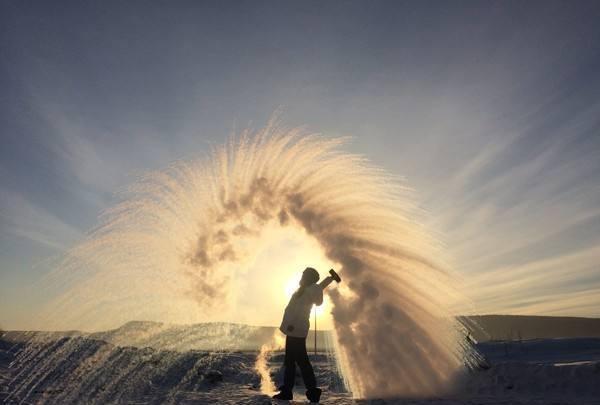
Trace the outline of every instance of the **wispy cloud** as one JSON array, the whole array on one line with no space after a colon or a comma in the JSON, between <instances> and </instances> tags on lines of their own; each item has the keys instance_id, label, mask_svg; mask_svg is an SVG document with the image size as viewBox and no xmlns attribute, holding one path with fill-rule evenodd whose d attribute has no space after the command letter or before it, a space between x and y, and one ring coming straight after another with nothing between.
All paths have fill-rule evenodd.
<instances>
[{"instance_id":1,"label":"wispy cloud","mask_svg":"<svg viewBox=\"0 0 600 405\"><path fill-rule=\"evenodd\" d=\"M598 263L600 263L600 245L594 247L552 258L534 261L526 264L505 266L486 273L472 275L468 281L467 286L477 304L477 312L532 313L582 313L598 315L598 307L590 304L600 302L599 297L593 298L600 285Z\"/></svg>"},{"instance_id":2,"label":"wispy cloud","mask_svg":"<svg viewBox=\"0 0 600 405\"><path fill-rule=\"evenodd\" d=\"M235 120L241 129L251 120L265 120L278 105L285 105L285 123L356 137L349 150L367 155L376 164L398 176L405 176L429 214L432 228L442 236L458 272L464 276L478 312L600 314L597 291L600 272L596 247L600 246L600 109L597 50L593 40L600 33L592 6L514 7L423 8L396 1L365 10L362 6L333 7L318 13L297 14L287 4L249 7L244 14L233 8L216 12L205 8L145 10L143 19L132 21L127 5L109 7L98 13L95 7L73 7L71 14L49 14L43 7L27 5L4 7L13 22L0 43L5 50L2 74L8 78L2 125L0 204L2 236L24 240L50 249L62 249L81 235L77 227L86 228L113 202L115 191L129 183L134 172L165 167L178 158L201 156L212 144L221 145ZM273 15L295 15L293 19L276 19ZM308 25L312 31L298 36Z\"/></svg>"},{"instance_id":3,"label":"wispy cloud","mask_svg":"<svg viewBox=\"0 0 600 405\"><path fill-rule=\"evenodd\" d=\"M56 250L62 251L82 236L82 232L74 227L64 222L59 218L43 208L33 204L20 194L4 188L0 188L0 223L2 226L2 232L4 236L11 235Z\"/></svg>"},{"instance_id":4,"label":"wispy cloud","mask_svg":"<svg viewBox=\"0 0 600 405\"><path fill-rule=\"evenodd\" d=\"M597 294L600 283L600 234L598 230L600 223L600 190L597 185L597 177L600 173L600 157L597 143L573 150L573 144L586 137L589 130L599 125L599 109L594 105L595 114L585 114L584 121L577 117L553 133L521 161L502 162L502 155L484 154L489 160L478 156L474 163L469 163L470 177L487 179L469 184L461 172L457 188L451 190L452 202L444 207L442 222L437 224L446 234L457 265L467 281L467 288L475 304L475 313L508 313L600 316L600 301ZM494 164L496 168L487 178L477 171ZM508 157L514 157L520 151L508 148Z\"/></svg>"}]
</instances>

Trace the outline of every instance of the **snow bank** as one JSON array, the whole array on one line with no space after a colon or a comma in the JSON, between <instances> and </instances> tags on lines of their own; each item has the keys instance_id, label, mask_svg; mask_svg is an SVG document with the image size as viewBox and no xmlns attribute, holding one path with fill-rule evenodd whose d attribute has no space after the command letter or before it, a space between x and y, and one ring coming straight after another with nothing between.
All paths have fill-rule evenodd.
<instances>
[{"instance_id":1,"label":"snow bank","mask_svg":"<svg viewBox=\"0 0 600 405\"><path fill-rule=\"evenodd\" d=\"M153 348L120 347L105 342L77 336L54 339L33 339L17 342L0 339L0 403L83 403L96 404L137 402L154 403L195 403L252 404L264 403L265 398L258 390L260 378L254 369L257 353L158 350ZM465 376L455 394L446 398L428 399L387 399L370 403L389 404L430 404L441 405L470 403L487 404L542 404L546 403L577 404L597 404L600 396L600 339L554 339L523 342L490 342L478 347L491 363L490 369L473 371ZM343 385L332 358L327 354L322 353L315 356L311 355L318 381L325 391L324 398L327 404L352 404L351 395L343 390ZM274 353L268 361L274 382L280 382L283 353ZM304 390L298 378L298 394ZM398 376L390 376L391 381Z\"/></svg>"},{"instance_id":2,"label":"snow bank","mask_svg":"<svg viewBox=\"0 0 600 405\"><path fill-rule=\"evenodd\" d=\"M600 398L600 362L585 362L561 364L541 364L517 362L506 362L494 365L488 370L483 370L470 374L464 382L464 393L473 395L498 396L511 395L535 397L539 396L550 397L591 397Z\"/></svg>"}]
</instances>

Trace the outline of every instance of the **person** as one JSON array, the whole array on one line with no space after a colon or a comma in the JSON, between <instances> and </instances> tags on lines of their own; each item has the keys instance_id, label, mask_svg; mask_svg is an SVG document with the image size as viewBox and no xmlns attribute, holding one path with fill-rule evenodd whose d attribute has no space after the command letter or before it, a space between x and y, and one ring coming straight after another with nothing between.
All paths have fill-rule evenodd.
<instances>
[{"instance_id":1,"label":"person","mask_svg":"<svg viewBox=\"0 0 600 405\"><path fill-rule=\"evenodd\" d=\"M308 334L310 313L313 305L320 306L323 302L323 291L334 279L333 274L325 278L321 283L317 284L320 277L318 271L308 266L303 272L298 288L291 298L285 309L280 331L286 335L284 369L284 382L279 393L273 396L274 399L287 400L293 400L293 389L295 377L295 364L299 365L306 389L306 396L312 402L319 402L322 390L317 387L314 372L307 353L306 340Z\"/></svg>"}]
</instances>

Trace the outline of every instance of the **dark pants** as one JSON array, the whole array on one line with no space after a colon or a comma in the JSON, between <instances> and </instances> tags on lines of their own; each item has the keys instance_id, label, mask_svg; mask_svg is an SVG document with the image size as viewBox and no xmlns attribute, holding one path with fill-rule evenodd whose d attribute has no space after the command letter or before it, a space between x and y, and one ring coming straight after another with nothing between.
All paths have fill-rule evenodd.
<instances>
[{"instance_id":1,"label":"dark pants","mask_svg":"<svg viewBox=\"0 0 600 405\"><path fill-rule=\"evenodd\" d=\"M284 382L284 389L291 391L293 390L295 379L295 365L298 364L307 390L314 390L316 387L316 381L313 369L309 360L306 348L306 338L298 337L293 337L287 336L286 339L284 367L285 365Z\"/></svg>"}]
</instances>

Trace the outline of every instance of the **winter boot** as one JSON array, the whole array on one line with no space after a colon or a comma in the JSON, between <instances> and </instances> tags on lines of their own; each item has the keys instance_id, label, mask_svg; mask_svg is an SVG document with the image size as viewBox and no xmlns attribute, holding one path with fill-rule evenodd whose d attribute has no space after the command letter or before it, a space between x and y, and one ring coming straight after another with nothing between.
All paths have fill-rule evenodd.
<instances>
[{"instance_id":1,"label":"winter boot","mask_svg":"<svg viewBox=\"0 0 600 405\"><path fill-rule=\"evenodd\" d=\"M293 398L293 394L291 390L283 389L281 389L279 393L273 396L272 398L276 400L292 400Z\"/></svg>"},{"instance_id":2,"label":"winter boot","mask_svg":"<svg viewBox=\"0 0 600 405\"><path fill-rule=\"evenodd\" d=\"M306 391L306 395L310 402L313 403L319 403L322 391L322 390L318 388L314 388Z\"/></svg>"}]
</instances>

